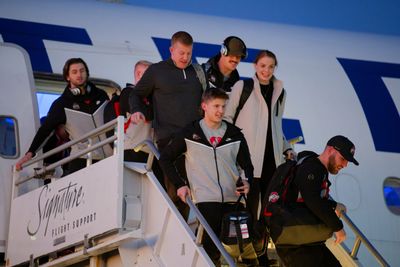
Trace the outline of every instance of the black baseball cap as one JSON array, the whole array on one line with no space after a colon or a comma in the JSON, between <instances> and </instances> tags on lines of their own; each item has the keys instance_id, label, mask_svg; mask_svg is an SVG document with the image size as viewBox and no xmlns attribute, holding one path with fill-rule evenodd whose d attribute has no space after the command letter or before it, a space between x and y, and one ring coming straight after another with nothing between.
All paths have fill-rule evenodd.
<instances>
[{"instance_id":1,"label":"black baseball cap","mask_svg":"<svg viewBox=\"0 0 400 267\"><path fill-rule=\"evenodd\" d=\"M239 38L235 36L228 36L224 41L224 43L227 48L228 55L230 55L239 56L243 58L247 57L247 49L245 43Z\"/></svg>"},{"instance_id":2,"label":"black baseball cap","mask_svg":"<svg viewBox=\"0 0 400 267\"><path fill-rule=\"evenodd\" d=\"M335 148L346 160L353 163L358 166L359 165L358 161L354 158L355 148L354 144L347 138L343 136L339 135L333 137L327 142L327 146L331 146Z\"/></svg>"}]
</instances>

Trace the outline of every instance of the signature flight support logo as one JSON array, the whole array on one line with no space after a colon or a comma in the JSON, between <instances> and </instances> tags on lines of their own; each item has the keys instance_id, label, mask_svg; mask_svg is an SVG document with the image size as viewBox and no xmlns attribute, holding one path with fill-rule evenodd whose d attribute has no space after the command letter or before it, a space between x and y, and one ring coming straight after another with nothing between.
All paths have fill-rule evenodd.
<instances>
[{"instance_id":1,"label":"signature flight support logo","mask_svg":"<svg viewBox=\"0 0 400 267\"><path fill-rule=\"evenodd\" d=\"M50 227L54 227L52 221L59 220L66 221L69 212L81 206L84 202L84 189L82 185L77 185L79 184L70 182L68 186L64 187L53 193L51 188L47 185L44 186L41 191L37 203L37 211L35 217L28 221L27 232L32 238L36 235L43 226L44 228L43 236L46 236ZM93 214L80 218L74 220L70 222L69 221L61 226L61 231L77 227L85 221L94 221L96 215L94 212ZM54 229L53 234L54 236Z\"/></svg>"}]
</instances>

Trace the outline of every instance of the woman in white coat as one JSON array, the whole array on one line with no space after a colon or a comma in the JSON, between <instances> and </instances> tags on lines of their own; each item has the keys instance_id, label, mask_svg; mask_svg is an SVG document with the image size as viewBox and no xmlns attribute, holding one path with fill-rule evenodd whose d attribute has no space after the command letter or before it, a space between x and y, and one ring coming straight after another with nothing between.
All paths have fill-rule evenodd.
<instances>
[{"instance_id":1,"label":"woman in white coat","mask_svg":"<svg viewBox=\"0 0 400 267\"><path fill-rule=\"evenodd\" d=\"M282 116L284 109L286 94L281 81L275 78L274 74L277 64L277 60L275 54L267 50L261 50L254 60L254 65L256 73L253 79L253 89L237 115L236 113L242 93L244 84L243 80L238 81L233 87L230 96L226 109L225 119L232 123L236 116L235 125L242 129L250 150L251 158L254 168L254 174L253 185L248 197L250 209L254 217L258 219L258 208L261 194L261 199L263 199L270 180L277 166L284 162L285 157L291 158L295 155L290 145L286 140L282 130Z\"/></svg>"}]
</instances>

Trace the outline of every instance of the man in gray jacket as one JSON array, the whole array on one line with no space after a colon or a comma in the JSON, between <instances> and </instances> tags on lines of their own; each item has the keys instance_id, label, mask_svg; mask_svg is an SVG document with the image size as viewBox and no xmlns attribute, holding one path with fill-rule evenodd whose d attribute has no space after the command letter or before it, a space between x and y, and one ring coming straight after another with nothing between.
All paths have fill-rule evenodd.
<instances>
[{"instance_id":1,"label":"man in gray jacket","mask_svg":"<svg viewBox=\"0 0 400 267\"><path fill-rule=\"evenodd\" d=\"M239 194L248 194L253 175L253 169L246 141L240 129L222 119L224 114L226 101L229 97L223 89L211 88L204 92L201 105L205 117L188 125L163 151L160 158L160 164L164 172L176 187L178 196L185 202L187 196L191 196L193 200L217 236L220 236L222 220L224 214L235 209ZM220 254L218 250L214 245L208 235L204 235L203 246L213 261L218 267ZM174 162L184 154L188 180L182 178L174 166ZM257 261L255 253L250 251L245 255L241 255L243 260ZM244 177L240 180L240 172L238 166L244 171Z\"/></svg>"}]
</instances>

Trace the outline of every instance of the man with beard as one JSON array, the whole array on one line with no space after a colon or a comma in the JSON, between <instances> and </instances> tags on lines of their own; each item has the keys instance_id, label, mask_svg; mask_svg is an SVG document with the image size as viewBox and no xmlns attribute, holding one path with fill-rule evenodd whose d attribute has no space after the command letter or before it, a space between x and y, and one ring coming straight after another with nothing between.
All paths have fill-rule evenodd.
<instances>
[{"instance_id":1,"label":"man with beard","mask_svg":"<svg viewBox=\"0 0 400 267\"><path fill-rule=\"evenodd\" d=\"M88 81L89 75L89 70L86 62L80 58L69 58L66 62L63 68L63 77L68 84L67 85L62 95L53 102L48 112L46 119L38 130L27 153L16 164L16 170L22 170L22 164L30 160L54 132L57 129L65 127L68 133L68 124L65 111L65 108L71 109L89 114L93 114L103 103L109 99L106 92L98 88L92 83ZM86 166L86 159L82 158L72 160L68 165L69 174Z\"/></svg>"},{"instance_id":2,"label":"man with beard","mask_svg":"<svg viewBox=\"0 0 400 267\"><path fill-rule=\"evenodd\" d=\"M206 74L207 79L210 87L223 88L226 92L230 92L232 87L240 78L238 71L236 69L241 60L247 57L247 49L245 43L239 38L235 36L228 36L224 41L221 47L220 53L215 56L211 58L205 63L202 66Z\"/></svg>"},{"instance_id":3,"label":"man with beard","mask_svg":"<svg viewBox=\"0 0 400 267\"><path fill-rule=\"evenodd\" d=\"M288 192L291 196L295 195L295 198L289 198L287 204L292 210L305 208L327 225L334 233L335 237L335 241L338 245L346 239L346 234L343 228L343 224L339 218L342 212L346 212L346 207L342 204L329 199L329 187L331 184L328 178L329 173L336 174L342 169L348 166L348 162L352 162L356 165L360 165L354 157L355 149L354 145L348 138L338 135L333 137L328 141L323 153L318 156L307 158L298 168L292 184ZM310 244L286 247L277 246L277 252L286 267L303 266L341 266L340 263L325 245L325 241Z\"/></svg>"}]
</instances>

